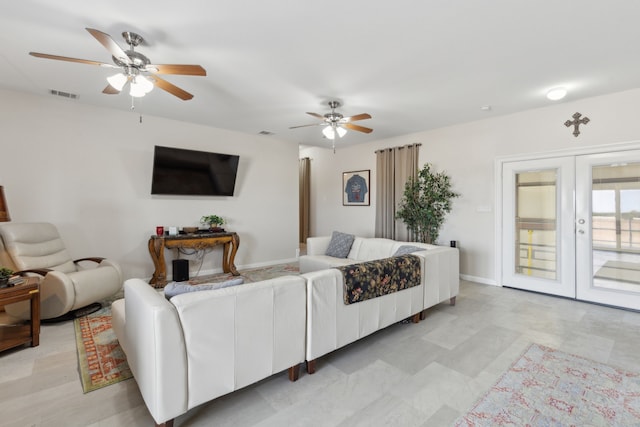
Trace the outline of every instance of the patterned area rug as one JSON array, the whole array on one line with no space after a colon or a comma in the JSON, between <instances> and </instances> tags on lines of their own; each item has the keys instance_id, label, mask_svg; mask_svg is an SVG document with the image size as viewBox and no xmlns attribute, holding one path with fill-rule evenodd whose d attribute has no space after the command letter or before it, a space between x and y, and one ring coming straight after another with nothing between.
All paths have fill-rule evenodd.
<instances>
[{"instance_id":1,"label":"patterned area rug","mask_svg":"<svg viewBox=\"0 0 640 427\"><path fill-rule=\"evenodd\" d=\"M640 426L640 374L625 371L603 364L536 344L532 344L526 351L485 395L475 405L471 410L456 421L455 426L621 426Z\"/></svg>"},{"instance_id":2,"label":"patterned area rug","mask_svg":"<svg viewBox=\"0 0 640 427\"><path fill-rule=\"evenodd\" d=\"M131 378L132 374L127 363L125 355L120 346L112 329L110 302L103 302L103 308L98 311L74 320L80 376L84 393L88 392Z\"/></svg>"},{"instance_id":3,"label":"patterned area rug","mask_svg":"<svg viewBox=\"0 0 640 427\"><path fill-rule=\"evenodd\" d=\"M103 301L103 308L96 312L74 320L80 375L84 393L88 392L131 378L132 374L126 361L126 357L119 344L111 325L111 301L123 297L120 295L109 301ZM250 269L240 271L245 283L254 282L274 278L285 275L299 275L298 262ZM230 274L223 273L212 275L202 276L192 279L191 283L213 283L227 280L234 277Z\"/></svg>"}]
</instances>

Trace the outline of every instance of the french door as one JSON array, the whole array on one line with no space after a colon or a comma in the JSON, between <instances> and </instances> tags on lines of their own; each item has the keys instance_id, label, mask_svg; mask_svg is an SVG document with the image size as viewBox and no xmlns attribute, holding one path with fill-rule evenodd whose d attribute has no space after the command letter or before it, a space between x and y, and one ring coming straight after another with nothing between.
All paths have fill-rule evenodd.
<instances>
[{"instance_id":1,"label":"french door","mask_svg":"<svg viewBox=\"0 0 640 427\"><path fill-rule=\"evenodd\" d=\"M576 219L577 299L640 310L640 150L588 155L576 157Z\"/></svg>"},{"instance_id":2,"label":"french door","mask_svg":"<svg viewBox=\"0 0 640 427\"><path fill-rule=\"evenodd\" d=\"M575 185L574 157L558 157L558 158L512 162L503 164L503 285L528 290L575 298L575 254L573 193Z\"/></svg>"},{"instance_id":3,"label":"french door","mask_svg":"<svg viewBox=\"0 0 640 427\"><path fill-rule=\"evenodd\" d=\"M621 307L640 310L640 149L609 153L589 154L502 163L502 200L503 235L502 285Z\"/></svg>"}]
</instances>

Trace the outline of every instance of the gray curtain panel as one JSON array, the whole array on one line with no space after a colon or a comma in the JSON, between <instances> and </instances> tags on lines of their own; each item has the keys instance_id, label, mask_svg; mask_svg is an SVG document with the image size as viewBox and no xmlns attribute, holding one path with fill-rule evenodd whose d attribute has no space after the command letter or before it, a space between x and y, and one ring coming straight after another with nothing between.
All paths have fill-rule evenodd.
<instances>
[{"instance_id":1,"label":"gray curtain panel","mask_svg":"<svg viewBox=\"0 0 640 427\"><path fill-rule=\"evenodd\" d=\"M402 198L404 191L404 186L408 178L417 176L419 148L421 144L412 144L403 146L383 149L376 151L376 209L375 236L402 241L409 241L411 237L403 222L395 219L397 207Z\"/></svg>"}]
</instances>

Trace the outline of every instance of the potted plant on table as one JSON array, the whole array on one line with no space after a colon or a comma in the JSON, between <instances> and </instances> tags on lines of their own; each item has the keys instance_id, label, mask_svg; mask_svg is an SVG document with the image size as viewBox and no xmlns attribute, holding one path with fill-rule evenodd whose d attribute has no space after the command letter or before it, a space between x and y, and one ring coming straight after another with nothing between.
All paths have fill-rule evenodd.
<instances>
[{"instance_id":1,"label":"potted plant on table","mask_svg":"<svg viewBox=\"0 0 640 427\"><path fill-rule=\"evenodd\" d=\"M0 288L7 287L9 282L9 280L13 274L13 272L11 269L4 267L0 267Z\"/></svg>"},{"instance_id":2,"label":"potted plant on table","mask_svg":"<svg viewBox=\"0 0 640 427\"><path fill-rule=\"evenodd\" d=\"M219 232L224 230L220 227L226 222L223 218L217 215L212 214L212 215L201 216L201 223L209 226L210 230L214 232Z\"/></svg>"},{"instance_id":3,"label":"potted plant on table","mask_svg":"<svg viewBox=\"0 0 640 427\"><path fill-rule=\"evenodd\" d=\"M403 198L398 207L396 218L401 220L405 223L413 238L422 243L435 243L438 237L440 229L445 219L446 214L451 211L452 199L461 195L451 190L451 184L449 176L444 172L437 172L431 170L431 165L427 162L419 172L417 178L409 178L405 185Z\"/></svg>"}]
</instances>

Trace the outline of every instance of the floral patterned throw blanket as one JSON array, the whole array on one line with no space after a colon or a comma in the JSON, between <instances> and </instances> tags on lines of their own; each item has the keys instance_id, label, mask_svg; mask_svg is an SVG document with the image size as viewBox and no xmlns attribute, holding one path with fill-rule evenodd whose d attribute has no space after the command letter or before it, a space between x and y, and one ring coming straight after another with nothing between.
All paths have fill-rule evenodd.
<instances>
[{"instance_id":1,"label":"floral patterned throw blanket","mask_svg":"<svg viewBox=\"0 0 640 427\"><path fill-rule=\"evenodd\" d=\"M344 301L346 305L362 301L420 285L421 273L419 257L412 255L404 255L360 263L335 268L342 272L344 285Z\"/></svg>"}]
</instances>

